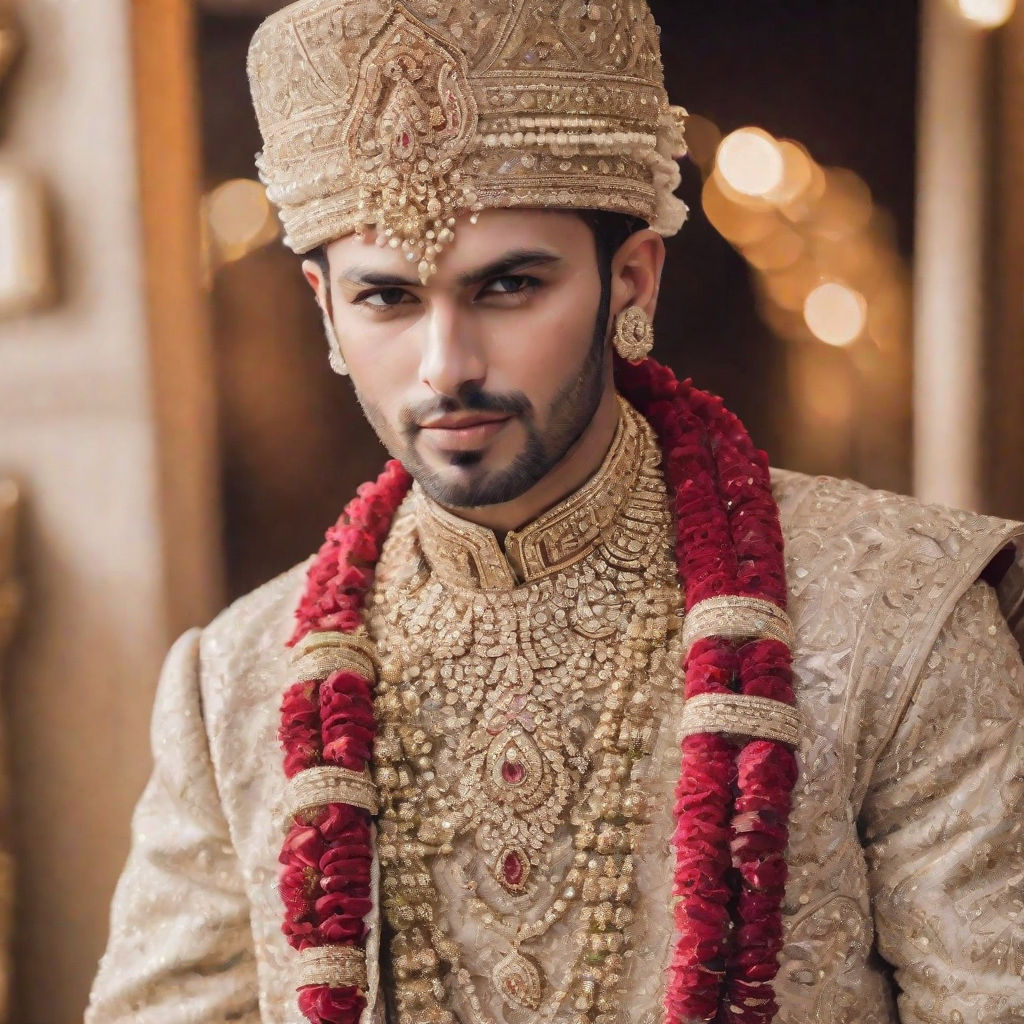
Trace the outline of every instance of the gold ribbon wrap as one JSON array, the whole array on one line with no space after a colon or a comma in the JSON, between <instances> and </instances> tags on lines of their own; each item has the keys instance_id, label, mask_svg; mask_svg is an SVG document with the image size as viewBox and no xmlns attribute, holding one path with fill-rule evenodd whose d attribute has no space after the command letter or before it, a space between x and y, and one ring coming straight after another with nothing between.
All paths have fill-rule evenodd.
<instances>
[{"instance_id":1,"label":"gold ribbon wrap","mask_svg":"<svg viewBox=\"0 0 1024 1024\"><path fill-rule=\"evenodd\" d=\"M287 828L295 816L312 811L331 803L342 803L362 808L373 814L377 813L379 805L377 788L368 772L355 772L336 765L324 765L310 768L298 773L289 780L284 800L285 816L283 825Z\"/></svg>"},{"instance_id":2,"label":"gold ribbon wrap","mask_svg":"<svg viewBox=\"0 0 1024 1024\"><path fill-rule=\"evenodd\" d=\"M683 648L686 652L698 640L713 636L732 640L775 639L792 649L795 642L795 635L791 620L783 610L770 602L755 598L735 596L708 598L697 604L686 614L683 626Z\"/></svg>"},{"instance_id":3,"label":"gold ribbon wrap","mask_svg":"<svg viewBox=\"0 0 1024 1024\"><path fill-rule=\"evenodd\" d=\"M689 698L685 703L682 716L681 731L683 737L704 733L718 733L746 738L774 740L795 747L799 744L802 722L799 712L788 704L768 698L739 694L706 693Z\"/></svg>"},{"instance_id":4,"label":"gold ribbon wrap","mask_svg":"<svg viewBox=\"0 0 1024 1024\"><path fill-rule=\"evenodd\" d=\"M308 633L293 649L292 660L294 675L301 680L322 680L339 671L346 670L362 675L372 683L376 680L376 649L372 640L365 634L324 631Z\"/></svg>"},{"instance_id":5,"label":"gold ribbon wrap","mask_svg":"<svg viewBox=\"0 0 1024 1024\"><path fill-rule=\"evenodd\" d=\"M360 948L332 944L318 947L310 947L299 952L299 976L298 987L323 985L333 988L355 987L364 993L367 989L366 953Z\"/></svg>"}]
</instances>

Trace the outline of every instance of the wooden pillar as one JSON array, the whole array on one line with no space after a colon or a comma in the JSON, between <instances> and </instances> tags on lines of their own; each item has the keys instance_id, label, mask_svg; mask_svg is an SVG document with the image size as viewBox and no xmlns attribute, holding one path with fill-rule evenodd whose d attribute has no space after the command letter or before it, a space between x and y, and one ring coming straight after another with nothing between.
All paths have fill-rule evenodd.
<instances>
[{"instance_id":1,"label":"wooden pillar","mask_svg":"<svg viewBox=\"0 0 1024 1024\"><path fill-rule=\"evenodd\" d=\"M1013 518L1024 519L1024 6L1019 4L1012 20L999 33L994 42L995 171L992 183L993 206L991 219L994 242L992 274L993 293L990 311L989 354L986 385L987 409L985 459L985 504L990 511Z\"/></svg>"},{"instance_id":2,"label":"wooden pillar","mask_svg":"<svg viewBox=\"0 0 1024 1024\"><path fill-rule=\"evenodd\" d=\"M981 465L983 390L985 155L984 65L987 36L960 17L950 0L925 0L922 9L922 44L919 112L918 199L915 249L914 412L914 491L921 498L976 510L982 503Z\"/></svg>"},{"instance_id":3,"label":"wooden pillar","mask_svg":"<svg viewBox=\"0 0 1024 1024\"><path fill-rule=\"evenodd\" d=\"M158 456L169 635L207 620L218 610L223 592L223 560L220 539L219 471L216 420L216 392L206 298L201 283L199 212L201 170L193 4L190 0L132 0L131 27L135 91L137 151L145 291L154 411L158 435Z\"/></svg>"}]
</instances>

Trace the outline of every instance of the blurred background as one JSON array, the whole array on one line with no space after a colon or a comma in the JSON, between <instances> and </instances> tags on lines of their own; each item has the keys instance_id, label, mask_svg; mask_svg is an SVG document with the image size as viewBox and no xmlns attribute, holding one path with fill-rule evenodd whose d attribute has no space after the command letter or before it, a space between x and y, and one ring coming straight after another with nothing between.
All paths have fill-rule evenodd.
<instances>
[{"instance_id":1,"label":"blurred background","mask_svg":"<svg viewBox=\"0 0 1024 1024\"><path fill-rule=\"evenodd\" d=\"M150 769L148 717L159 664L173 636L311 553L357 484L375 473L384 457L344 381L330 373L317 310L253 173L259 140L245 81L245 48L260 18L279 5L262 0L0 0L0 677L4 682L0 839L0 1007L18 1024L66 1024L79 1019L106 935L109 900L127 849L130 813ZM679 373L724 396L777 466L841 476L986 513L1024 519L1024 13L1010 0L804 0L783 4L651 2L660 23L670 96L692 113L682 191L691 221L670 244L655 353Z\"/></svg>"}]
</instances>

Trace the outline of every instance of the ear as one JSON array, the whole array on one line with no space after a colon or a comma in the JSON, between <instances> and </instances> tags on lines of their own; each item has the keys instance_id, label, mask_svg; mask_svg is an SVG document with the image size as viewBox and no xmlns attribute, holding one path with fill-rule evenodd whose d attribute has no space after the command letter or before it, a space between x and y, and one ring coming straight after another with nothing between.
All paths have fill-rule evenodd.
<instances>
[{"instance_id":1,"label":"ear","mask_svg":"<svg viewBox=\"0 0 1024 1024\"><path fill-rule=\"evenodd\" d=\"M613 257L612 272L611 312L613 318L630 306L640 306L653 322L656 309L665 257L664 238L650 228L633 233L624 243Z\"/></svg>"},{"instance_id":2,"label":"ear","mask_svg":"<svg viewBox=\"0 0 1024 1024\"><path fill-rule=\"evenodd\" d=\"M323 311L327 309L327 284L320 264L313 260L305 258L301 265L303 276L313 291L317 302Z\"/></svg>"}]
</instances>

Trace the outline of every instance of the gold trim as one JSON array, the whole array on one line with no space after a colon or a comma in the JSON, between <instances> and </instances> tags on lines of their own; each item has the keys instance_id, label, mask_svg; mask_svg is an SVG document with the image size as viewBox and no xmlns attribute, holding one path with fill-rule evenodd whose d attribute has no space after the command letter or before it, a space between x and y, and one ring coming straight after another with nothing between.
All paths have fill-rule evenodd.
<instances>
[{"instance_id":1,"label":"gold trim","mask_svg":"<svg viewBox=\"0 0 1024 1024\"><path fill-rule=\"evenodd\" d=\"M322 680L340 670L348 670L364 676L372 683L376 678L376 646L366 634L317 631L307 635L293 649L292 658L293 672L299 679Z\"/></svg>"},{"instance_id":2,"label":"gold trim","mask_svg":"<svg viewBox=\"0 0 1024 1024\"><path fill-rule=\"evenodd\" d=\"M707 693L690 698L685 703L681 721L681 733L683 737L703 733L721 733L733 736L774 740L794 747L798 745L802 730L802 719L798 711L789 705L772 699L740 694L727 694Z\"/></svg>"},{"instance_id":3,"label":"gold trim","mask_svg":"<svg viewBox=\"0 0 1024 1024\"><path fill-rule=\"evenodd\" d=\"M355 772L336 765L323 765L304 770L289 780L284 800L286 811L284 827L288 827L297 815L323 807L331 803L343 803L362 808L373 814L377 813L379 805L377 787L367 772Z\"/></svg>"},{"instance_id":4,"label":"gold trim","mask_svg":"<svg viewBox=\"0 0 1024 1024\"><path fill-rule=\"evenodd\" d=\"M325 946L307 948L299 952L299 976L298 987L315 986L327 986L333 988L355 987L364 992L368 987L365 951L356 947L333 944Z\"/></svg>"},{"instance_id":5,"label":"gold trim","mask_svg":"<svg viewBox=\"0 0 1024 1024\"><path fill-rule=\"evenodd\" d=\"M735 596L725 596L708 599L698 603L686 615L683 627L683 648L686 652L697 640L716 635L728 640L775 639L792 649L795 643L795 632L789 616L781 609L770 602L754 598Z\"/></svg>"},{"instance_id":6,"label":"gold trim","mask_svg":"<svg viewBox=\"0 0 1024 1024\"><path fill-rule=\"evenodd\" d=\"M420 542L431 565L440 578L454 585L490 590L506 590L560 572L584 558L605 539L634 491L648 448L655 443L645 420L625 399L617 395L620 417L611 445L599 469L582 487L520 530L509 532L504 539L504 552L492 530L459 517L430 499L418 485L414 485Z\"/></svg>"}]
</instances>

